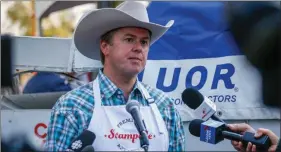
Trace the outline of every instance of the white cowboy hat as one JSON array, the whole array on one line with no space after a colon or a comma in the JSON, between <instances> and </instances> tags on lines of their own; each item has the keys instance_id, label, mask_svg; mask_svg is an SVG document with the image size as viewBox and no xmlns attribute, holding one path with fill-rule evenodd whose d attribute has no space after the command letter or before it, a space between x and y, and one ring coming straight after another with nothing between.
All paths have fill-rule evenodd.
<instances>
[{"instance_id":1,"label":"white cowboy hat","mask_svg":"<svg viewBox=\"0 0 281 152\"><path fill-rule=\"evenodd\" d=\"M125 1L115 8L106 8L94 10L89 12L82 17L77 26L74 32L74 43L78 51L85 56L92 59L96 60L100 60L100 37L107 32L116 28L132 26L133 27L139 27L147 29L151 31L151 45L157 40L173 25L174 21L170 20L165 26L149 22L147 11L145 6L139 2L129 1Z\"/></svg>"}]
</instances>

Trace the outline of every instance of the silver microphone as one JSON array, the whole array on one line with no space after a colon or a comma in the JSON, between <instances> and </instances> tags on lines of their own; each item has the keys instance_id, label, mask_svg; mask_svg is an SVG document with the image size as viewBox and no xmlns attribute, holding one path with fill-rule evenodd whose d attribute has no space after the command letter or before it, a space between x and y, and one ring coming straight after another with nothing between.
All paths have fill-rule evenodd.
<instances>
[{"instance_id":1,"label":"silver microphone","mask_svg":"<svg viewBox=\"0 0 281 152\"><path fill-rule=\"evenodd\" d=\"M128 113L130 113L134 120L134 123L140 135L140 139L141 147L146 151L148 151L149 141L147 135L147 131L145 127L144 123L141 117L140 111L140 107L139 102L135 100L130 100L126 105L126 109Z\"/></svg>"}]
</instances>

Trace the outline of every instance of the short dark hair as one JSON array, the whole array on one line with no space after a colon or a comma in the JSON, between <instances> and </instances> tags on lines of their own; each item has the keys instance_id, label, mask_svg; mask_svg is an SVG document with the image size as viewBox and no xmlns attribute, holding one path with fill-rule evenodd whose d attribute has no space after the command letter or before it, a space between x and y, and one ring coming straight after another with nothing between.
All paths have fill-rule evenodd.
<instances>
[{"instance_id":1,"label":"short dark hair","mask_svg":"<svg viewBox=\"0 0 281 152\"><path fill-rule=\"evenodd\" d=\"M107 43L112 44L112 39L114 34L115 34L118 29L114 29L112 30L107 32L101 36L101 41L105 41ZM100 55L102 64L104 64L105 57L102 51L100 49Z\"/></svg>"}]
</instances>

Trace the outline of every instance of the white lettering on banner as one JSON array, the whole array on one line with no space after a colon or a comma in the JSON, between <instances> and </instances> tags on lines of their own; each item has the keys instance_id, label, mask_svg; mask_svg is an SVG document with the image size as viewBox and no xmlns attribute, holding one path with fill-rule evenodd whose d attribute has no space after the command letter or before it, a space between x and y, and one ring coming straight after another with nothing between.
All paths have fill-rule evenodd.
<instances>
[{"instance_id":1,"label":"white lettering on banner","mask_svg":"<svg viewBox=\"0 0 281 152\"><path fill-rule=\"evenodd\" d=\"M176 105L180 105L184 104L181 98L181 94L185 88L194 88L198 90L207 97L214 102L220 104L220 103L229 104L235 103L244 96L245 97L244 91L248 92L248 95L255 95L256 87L258 87L260 83L258 83L260 79L257 75L256 69L247 65L245 61L244 56L232 56L230 57L211 58L205 59L198 59L176 60L149 60L144 71L142 75L139 76L139 79L145 83L151 86L159 89L165 92L169 95L174 98L174 102ZM247 83L253 85L251 86L247 86ZM251 97L255 100L256 102L256 97Z\"/></svg>"}]
</instances>

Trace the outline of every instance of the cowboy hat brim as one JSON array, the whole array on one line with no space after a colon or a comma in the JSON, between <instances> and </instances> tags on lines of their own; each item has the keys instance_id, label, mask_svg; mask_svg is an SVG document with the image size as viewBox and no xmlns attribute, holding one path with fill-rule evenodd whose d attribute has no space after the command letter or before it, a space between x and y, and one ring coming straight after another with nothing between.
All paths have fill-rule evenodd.
<instances>
[{"instance_id":1,"label":"cowboy hat brim","mask_svg":"<svg viewBox=\"0 0 281 152\"><path fill-rule=\"evenodd\" d=\"M107 32L114 29L124 27L139 27L147 29L151 31L151 45L157 40L173 25L174 21L171 20L164 26L158 24L145 22L136 19L128 14L124 13L124 12L117 9L111 8L104 8L106 9L95 10L90 12L83 17L78 24L74 32L74 43L78 51L85 56L92 59L96 60L100 60L100 37Z\"/></svg>"}]
</instances>

